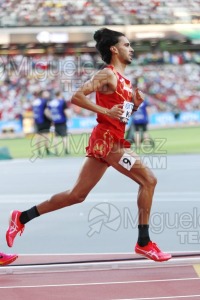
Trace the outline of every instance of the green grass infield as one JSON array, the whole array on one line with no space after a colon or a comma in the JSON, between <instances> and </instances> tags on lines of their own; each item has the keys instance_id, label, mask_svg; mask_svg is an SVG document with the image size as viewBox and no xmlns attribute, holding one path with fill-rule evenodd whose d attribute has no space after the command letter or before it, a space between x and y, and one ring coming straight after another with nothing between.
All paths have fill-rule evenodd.
<instances>
[{"instance_id":1,"label":"green grass infield","mask_svg":"<svg viewBox=\"0 0 200 300\"><path fill-rule=\"evenodd\" d=\"M132 145L132 149L140 154L158 155L177 154L189 154L200 153L200 127L185 127L181 128L174 128L158 129L150 130L149 133L155 144L154 148L147 144L143 144L140 149L136 149L134 144ZM40 158L49 157L56 157L54 156L63 157L67 155L64 152L64 144L61 138L56 140L54 136L44 137L43 135L40 143L39 143L35 134L23 138L5 139L0 139L0 148L7 148L12 158L24 158L33 159L39 156ZM85 148L88 142L89 134L85 133L80 134L69 134L69 146L70 154L67 156L85 156ZM50 150L50 154L51 155L47 156L44 145L45 141L48 145ZM56 154L55 145L57 145L57 152Z\"/></svg>"}]
</instances>

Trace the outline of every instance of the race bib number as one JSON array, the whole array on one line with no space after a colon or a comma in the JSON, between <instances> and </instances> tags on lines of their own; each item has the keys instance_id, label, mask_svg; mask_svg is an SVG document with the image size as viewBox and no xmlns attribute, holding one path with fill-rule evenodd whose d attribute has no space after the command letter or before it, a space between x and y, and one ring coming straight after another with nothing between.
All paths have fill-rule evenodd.
<instances>
[{"instance_id":1,"label":"race bib number","mask_svg":"<svg viewBox=\"0 0 200 300\"><path fill-rule=\"evenodd\" d=\"M136 160L134 157L127 153L124 153L119 162L120 165L129 171L130 171L130 170L134 164Z\"/></svg>"},{"instance_id":2,"label":"race bib number","mask_svg":"<svg viewBox=\"0 0 200 300\"><path fill-rule=\"evenodd\" d=\"M124 101L123 105L123 109L124 111L120 119L121 122L124 123L128 123L130 117L132 113L133 107L134 106L133 103L126 101Z\"/></svg>"}]
</instances>

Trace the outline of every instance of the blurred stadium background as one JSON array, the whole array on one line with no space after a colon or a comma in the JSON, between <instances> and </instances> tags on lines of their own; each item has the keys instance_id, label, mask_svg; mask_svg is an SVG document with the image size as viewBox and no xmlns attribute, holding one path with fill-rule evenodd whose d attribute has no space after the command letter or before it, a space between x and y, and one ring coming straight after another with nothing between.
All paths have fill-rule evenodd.
<instances>
[{"instance_id":1,"label":"blurred stadium background","mask_svg":"<svg viewBox=\"0 0 200 300\"><path fill-rule=\"evenodd\" d=\"M102 66L102 62L94 47L93 36L94 31L100 27L105 27L124 32L130 41L135 51L135 57L126 74L131 80L134 87L138 86L147 96L151 104L150 113L150 123L151 135L155 138L164 137L169 140L167 146L168 153L200 153L199 130L200 119L200 0L142 0L92 0L88 1L82 0L75 1L69 0L0 0L0 138L0 149L8 149L11 153L11 157L30 157L31 145L30 138L34 131L34 127L32 115L32 102L37 91L48 91L52 98L57 90L62 91L66 101L70 101L70 97L79 84L91 77L94 72ZM89 132L95 124L95 117L92 113L70 105L71 116L68 122L69 132L73 134ZM80 155L85 151L80 149Z\"/></svg>"}]
</instances>

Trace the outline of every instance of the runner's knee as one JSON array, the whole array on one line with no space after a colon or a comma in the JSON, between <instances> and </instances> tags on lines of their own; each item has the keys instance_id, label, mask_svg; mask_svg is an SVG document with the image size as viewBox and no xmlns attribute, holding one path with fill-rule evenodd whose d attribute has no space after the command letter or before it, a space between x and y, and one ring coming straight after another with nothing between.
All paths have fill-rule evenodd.
<instances>
[{"instance_id":1,"label":"runner's knee","mask_svg":"<svg viewBox=\"0 0 200 300\"><path fill-rule=\"evenodd\" d=\"M150 174L146 177L145 181L145 185L147 185L151 187L155 187L157 183L157 179L154 174Z\"/></svg>"}]
</instances>

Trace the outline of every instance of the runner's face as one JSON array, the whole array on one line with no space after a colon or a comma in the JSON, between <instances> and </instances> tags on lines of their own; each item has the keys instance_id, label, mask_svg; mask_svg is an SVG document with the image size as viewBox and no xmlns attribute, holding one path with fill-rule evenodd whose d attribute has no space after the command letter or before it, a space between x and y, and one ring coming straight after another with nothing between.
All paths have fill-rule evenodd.
<instances>
[{"instance_id":1,"label":"runner's face","mask_svg":"<svg viewBox=\"0 0 200 300\"><path fill-rule=\"evenodd\" d=\"M130 44L130 43L126 37L125 36L121 36L119 39L119 42L114 46L117 48L120 61L123 63L127 64L131 64L133 57L134 51Z\"/></svg>"}]
</instances>

